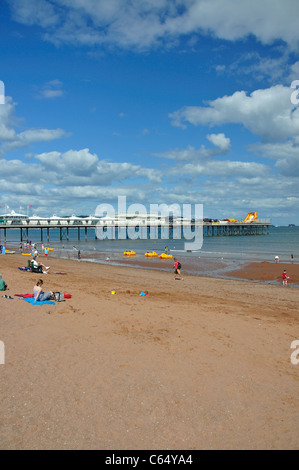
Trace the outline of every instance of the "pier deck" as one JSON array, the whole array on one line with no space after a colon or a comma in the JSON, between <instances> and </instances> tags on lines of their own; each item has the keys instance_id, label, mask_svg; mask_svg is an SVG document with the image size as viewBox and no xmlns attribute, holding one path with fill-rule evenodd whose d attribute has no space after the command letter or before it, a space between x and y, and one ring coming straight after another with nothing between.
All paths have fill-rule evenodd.
<instances>
[{"instance_id":1,"label":"pier deck","mask_svg":"<svg viewBox=\"0 0 299 470\"><path fill-rule=\"evenodd\" d=\"M46 240L48 244L50 241L50 231L59 230L59 240L69 240L70 230L77 230L77 240L81 240L82 230L86 241L88 237L88 230L94 230L94 239L114 238L118 238L118 232L122 231L122 239L132 237L132 231L140 234L139 238L172 239L183 238L184 230L193 231L203 229L203 237L218 236L235 236L264 235L269 233L269 228L272 224L267 220L260 220L249 223L233 222L235 223L218 224L207 222L175 225L177 224L160 224L154 225L130 224L117 226L112 224L110 225L99 224L99 222L91 222L85 223L81 222L75 223L46 222L46 221L34 223L25 221L20 222L0 223L0 240L6 244L7 236L8 231L19 231L19 242L27 242L31 239L30 234L32 230L40 230L40 242ZM125 230L125 237L123 235Z\"/></svg>"}]
</instances>

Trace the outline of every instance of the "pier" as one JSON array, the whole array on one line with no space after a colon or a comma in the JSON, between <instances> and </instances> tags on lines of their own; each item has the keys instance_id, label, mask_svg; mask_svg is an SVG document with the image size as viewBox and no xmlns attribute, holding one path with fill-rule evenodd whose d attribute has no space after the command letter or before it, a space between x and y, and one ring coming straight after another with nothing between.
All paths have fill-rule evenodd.
<instances>
[{"instance_id":1,"label":"pier","mask_svg":"<svg viewBox=\"0 0 299 470\"><path fill-rule=\"evenodd\" d=\"M268 220L256 220L250 223L234 222L221 223L205 222L163 223L152 224L137 222L133 223L121 224L106 223L100 220L62 220L57 219L56 221L43 219L34 221L30 220L16 220L0 222L0 239L2 243L6 244L8 231L17 231L19 235L18 237L20 242L28 242L35 237L30 236L33 230L40 232L40 242L50 242L50 233L54 230L59 230L59 239L69 241L70 237L70 230L77 233L75 240L88 239L88 230L93 230L93 239L99 240L110 239L118 239L134 238L135 232L135 238L148 239L177 239L184 238L184 233L190 233L202 228L204 237L225 236L247 236L264 235L269 234L269 227L273 224Z\"/></svg>"}]
</instances>

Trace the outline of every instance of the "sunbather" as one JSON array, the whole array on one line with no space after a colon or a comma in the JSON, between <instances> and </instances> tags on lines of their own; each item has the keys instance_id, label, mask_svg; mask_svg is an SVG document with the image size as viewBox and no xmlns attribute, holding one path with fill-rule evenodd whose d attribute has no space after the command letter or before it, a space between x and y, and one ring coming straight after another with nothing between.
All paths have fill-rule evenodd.
<instances>
[{"instance_id":1,"label":"sunbather","mask_svg":"<svg viewBox=\"0 0 299 470\"><path fill-rule=\"evenodd\" d=\"M53 298L53 292L48 292L44 293L42 289L43 284L43 280L41 279L39 279L33 289L34 298L34 302L41 301L49 300L49 299Z\"/></svg>"},{"instance_id":2,"label":"sunbather","mask_svg":"<svg viewBox=\"0 0 299 470\"><path fill-rule=\"evenodd\" d=\"M42 268L42 272L47 272L50 268L50 266L48 266L48 267L41 263L40 263L37 261L35 255L31 261L33 265L33 268L37 270L40 268Z\"/></svg>"}]
</instances>

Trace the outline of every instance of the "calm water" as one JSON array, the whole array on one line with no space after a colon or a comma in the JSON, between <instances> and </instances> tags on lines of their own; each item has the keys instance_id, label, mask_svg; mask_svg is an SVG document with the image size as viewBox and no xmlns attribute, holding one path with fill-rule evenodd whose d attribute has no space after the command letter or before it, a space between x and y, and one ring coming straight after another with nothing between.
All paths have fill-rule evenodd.
<instances>
[{"instance_id":1,"label":"calm water","mask_svg":"<svg viewBox=\"0 0 299 470\"><path fill-rule=\"evenodd\" d=\"M51 229L49 246L53 248L56 255L60 257L73 257L73 244L81 251L82 260L86 256L100 262L98 254L103 254L102 258L108 256L113 260L122 257L123 251L133 249L136 253L136 260L144 259L144 252L154 250L159 254L165 251L165 246L175 256L185 259L191 263L198 259L225 262L229 263L233 261L243 262L248 261L273 261L276 254L281 260L289 262L291 253L294 255L294 261L299 262L299 227L271 227L268 235L236 236L226 236L204 237L202 249L192 253L184 251L184 240L94 240L94 230L88 230L87 241L85 241L83 229L81 233L81 241L77 241L78 231L74 229L69 231L69 241L59 241L59 230ZM7 247L19 247L20 230L7 230ZM41 250L40 231L31 229L29 233L32 242L36 243Z\"/></svg>"}]
</instances>

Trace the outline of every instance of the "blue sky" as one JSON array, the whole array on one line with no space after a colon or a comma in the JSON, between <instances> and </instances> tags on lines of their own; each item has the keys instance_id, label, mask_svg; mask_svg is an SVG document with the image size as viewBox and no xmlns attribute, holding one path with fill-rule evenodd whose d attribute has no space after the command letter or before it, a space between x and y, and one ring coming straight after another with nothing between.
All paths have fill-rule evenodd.
<instances>
[{"instance_id":1,"label":"blue sky","mask_svg":"<svg viewBox=\"0 0 299 470\"><path fill-rule=\"evenodd\" d=\"M0 80L5 84L5 104L0 104L0 207L26 212L30 205L30 213L40 215L93 214L99 204L108 203L117 207L117 197L126 195L128 204L140 203L149 208L149 204L203 204L205 217L243 219L248 211L257 211L260 218L270 217L274 224L299 223L298 201L299 153L299 104L290 83L299 79L298 29L299 1L293 0L109 0L0 0Z\"/></svg>"}]
</instances>

